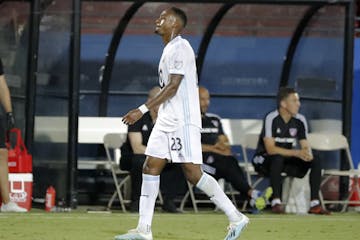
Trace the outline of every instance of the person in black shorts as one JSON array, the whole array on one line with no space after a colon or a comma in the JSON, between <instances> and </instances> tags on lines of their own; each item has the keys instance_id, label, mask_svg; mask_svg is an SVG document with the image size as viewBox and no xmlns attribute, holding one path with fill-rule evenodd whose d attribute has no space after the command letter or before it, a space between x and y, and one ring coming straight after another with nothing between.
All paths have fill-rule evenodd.
<instances>
[{"instance_id":1,"label":"person in black shorts","mask_svg":"<svg viewBox=\"0 0 360 240\"><path fill-rule=\"evenodd\" d=\"M208 108L210 104L210 96L208 90L204 87L200 86L199 89L200 105L202 121L201 139L203 156L203 170L217 179L224 178L227 182L231 183L232 187L245 196L249 198L251 206L257 210L261 210L266 207L266 203L272 192L271 188L268 188L263 194L259 191L251 187L247 181L244 171L239 165L238 160L233 155L231 151L231 147L228 139L223 130L221 119L217 114L207 113Z\"/></svg>"},{"instance_id":2,"label":"person in black shorts","mask_svg":"<svg viewBox=\"0 0 360 240\"><path fill-rule=\"evenodd\" d=\"M3 108L5 110L6 116L4 117L0 111L0 194L2 199L1 212L24 212L28 211L24 208L20 207L15 203L10 200L9 194L8 171L8 152L5 143L6 131L14 127L15 122L14 117L12 113L12 107L9 89L6 82L3 69L3 64L0 58L0 101Z\"/></svg>"},{"instance_id":3,"label":"person in black shorts","mask_svg":"<svg viewBox=\"0 0 360 240\"><path fill-rule=\"evenodd\" d=\"M131 203L130 210L136 213L139 209L139 200L141 192L142 178L142 169L146 158L145 151L146 146L157 117L157 109L153 109L147 113L137 122L135 124L128 127L128 135L127 140L121 149L122 157L120 164L121 169L129 170L131 174L131 182L132 186L131 193ZM179 164L167 164L160 176L160 186L164 200L162 207L164 211L172 213L177 213L181 212L177 208L174 202L175 196L184 194L186 190L186 182L181 168ZM155 96L160 91L160 87L155 87L150 90L148 97L149 99Z\"/></svg>"},{"instance_id":4,"label":"person in black shorts","mask_svg":"<svg viewBox=\"0 0 360 240\"><path fill-rule=\"evenodd\" d=\"M284 213L284 209L282 205L281 198L282 177L280 173L284 172L289 176L300 178L304 177L310 168L310 177L311 199L309 213L316 214L331 214L321 207L318 194L320 186L321 176L321 164L320 159L314 158L307 140L308 129L306 120L304 116L298 113L300 106L300 100L297 92L293 88L280 88L277 97L277 109L269 113L265 116L263 125L255 155L252 160L255 169L259 174L270 178L270 183L273 189L272 211L275 213Z\"/></svg>"}]
</instances>

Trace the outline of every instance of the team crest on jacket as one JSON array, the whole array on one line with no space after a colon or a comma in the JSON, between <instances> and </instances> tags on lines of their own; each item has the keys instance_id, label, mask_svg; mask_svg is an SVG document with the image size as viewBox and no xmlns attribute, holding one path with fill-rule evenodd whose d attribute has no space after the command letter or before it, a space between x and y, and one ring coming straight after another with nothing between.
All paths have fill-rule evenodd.
<instances>
[{"instance_id":1,"label":"team crest on jacket","mask_svg":"<svg viewBox=\"0 0 360 240\"><path fill-rule=\"evenodd\" d=\"M220 126L219 125L218 121L214 120L211 121L214 126L216 127Z\"/></svg>"},{"instance_id":2,"label":"team crest on jacket","mask_svg":"<svg viewBox=\"0 0 360 240\"><path fill-rule=\"evenodd\" d=\"M297 135L297 128L290 128L289 131L290 135L293 137Z\"/></svg>"}]
</instances>

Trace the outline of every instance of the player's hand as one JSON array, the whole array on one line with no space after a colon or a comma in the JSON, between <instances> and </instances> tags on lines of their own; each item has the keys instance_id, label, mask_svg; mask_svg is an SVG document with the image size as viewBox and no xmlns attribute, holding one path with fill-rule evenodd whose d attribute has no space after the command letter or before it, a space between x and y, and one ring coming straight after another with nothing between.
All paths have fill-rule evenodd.
<instances>
[{"instance_id":1,"label":"player's hand","mask_svg":"<svg viewBox=\"0 0 360 240\"><path fill-rule=\"evenodd\" d=\"M296 150L297 152L296 151L296 156L304 161L309 162L313 160L313 157L308 148L304 148L300 150Z\"/></svg>"},{"instance_id":2,"label":"player's hand","mask_svg":"<svg viewBox=\"0 0 360 240\"><path fill-rule=\"evenodd\" d=\"M7 130L10 130L14 128L15 126L15 120L14 116L12 112L8 112L7 114L6 112L7 126Z\"/></svg>"},{"instance_id":3,"label":"player's hand","mask_svg":"<svg viewBox=\"0 0 360 240\"><path fill-rule=\"evenodd\" d=\"M232 154L230 145L223 142L217 142L214 146L215 150L216 148L216 153L227 156L233 155Z\"/></svg>"},{"instance_id":4,"label":"player's hand","mask_svg":"<svg viewBox=\"0 0 360 240\"><path fill-rule=\"evenodd\" d=\"M138 121L143 115L141 111L137 108L135 109L134 109L130 111L124 116L123 115L122 122L127 125L131 125Z\"/></svg>"}]
</instances>

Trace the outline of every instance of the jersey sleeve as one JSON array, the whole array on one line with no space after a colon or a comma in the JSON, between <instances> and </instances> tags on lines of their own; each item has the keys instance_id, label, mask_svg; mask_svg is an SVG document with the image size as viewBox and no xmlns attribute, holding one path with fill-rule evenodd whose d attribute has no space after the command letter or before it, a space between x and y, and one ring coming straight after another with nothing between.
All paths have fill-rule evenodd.
<instances>
[{"instance_id":1,"label":"jersey sleeve","mask_svg":"<svg viewBox=\"0 0 360 240\"><path fill-rule=\"evenodd\" d=\"M308 131L307 127L307 123L305 119L306 118L300 120L302 121L299 121L299 131L298 138L299 140L306 139L307 139Z\"/></svg>"},{"instance_id":2,"label":"jersey sleeve","mask_svg":"<svg viewBox=\"0 0 360 240\"><path fill-rule=\"evenodd\" d=\"M309 130L308 131L308 126L307 121L304 115L300 114L297 114L296 118L299 120L298 123L299 126L298 127L299 130L298 137L299 140L306 139L307 139L308 132Z\"/></svg>"},{"instance_id":3,"label":"jersey sleeve","mask_svg":"<svg viewBox=\"0 0 360 240\"><path fill-rule=\"evenodd\" d=\"M223 128L220 117L218 120L218 125L219 135L225 135L224 130L223 132Z\"/></svg>"},{"instance_id":4,"label":"jersey sleeve","mask_svg":"<svg viewBox=\"0 0 360 240\"><path fill-rule=\"evenodd\" d=\"M262 137L270 137L268 138L274 137L273 135L273 131L272 126L273 128L273 122L274 118L269 115L267 115L264 120L263 129L263 134L264 136Z\"/></svg>"},{"instance_id":5,"label":"jersey sleeve","mask_svg":"<svg viewBox=\"0 0 360 240\"><path fill-rule=\"evenodd\" d=\"M140 120L135 123L136 124L130 125L128 127L128 132L141 132L142 130L142 121Z\"/></svg>"},{"instance_id":6,"label":"jersey sleeve","mask_svg":"<svg viewBox=\"0 0 360 240\"><path fill-rule=\"evenodd\" d=\"M186 56L184 47L178 46L177 46L172 53L169 58L169 74L174 74L185 75Z\"/></svg>"},{"instance_id":7,"label":"jersey sleeve","mask_svg":"<svg viewBox=\"0 0 360 240\"><path fill-rule=\"evenodd\" d=\"M306 139L307 134L305 128L304 124L301 122L299 123L300 127L299 125L299 130L298 139L301 140Z\"/></svg>"}]
</instances>

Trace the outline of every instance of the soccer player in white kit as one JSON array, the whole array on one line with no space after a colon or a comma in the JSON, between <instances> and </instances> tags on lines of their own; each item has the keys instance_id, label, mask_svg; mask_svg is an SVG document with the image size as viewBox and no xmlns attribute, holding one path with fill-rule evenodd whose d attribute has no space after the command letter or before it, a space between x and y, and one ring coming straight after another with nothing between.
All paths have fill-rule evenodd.
<instances>
[{"instance_id":1,"label":"soccer player in white kit","mask_svg":"<svg viewBox=\"0 0 360 240\"><path fill-rule=\"evenodd\" d=\"M201 121L196 64L193 50L188 41L181 37L180 33L186 24L187 18L184 12L177 8L173 7L163 11L157 20L155 32L162 37L165 47L159 63L159 84L162 89L159 94L139 107L128 112L123 118L124 124L133 124L143 116L148 110L160 105L158 117L149 139L145 153L147 157L143 169L143 179L140 199L138 227L125 234L116 236L115 240L136 239L153 240L151 226L155 203L159 190L160 173L168 162L181 163L185 176L188 181L207 194L210 198L227 216L230 223L225 240L232 240L237 239L249 220L246 216L239 212L222 190L215 179L201 171L202 158L201 143Z\"/></svg>"}]
</instances>

